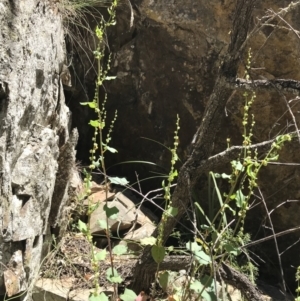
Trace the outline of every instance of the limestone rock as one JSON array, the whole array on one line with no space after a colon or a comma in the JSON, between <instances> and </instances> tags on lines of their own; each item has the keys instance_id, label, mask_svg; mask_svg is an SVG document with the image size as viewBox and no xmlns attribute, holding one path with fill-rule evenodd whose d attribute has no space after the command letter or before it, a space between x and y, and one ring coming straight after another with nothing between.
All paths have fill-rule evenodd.
<instances>
[{"instance_id":1,"label":"limestone rock","mask_svg":"<svg viewBox=\"0 0 300 301\"><path fill-rule=\"evenodd\" d=\"M15 251L9 262L7 265L7 269L4 272L4 281L8 297L10 297L17 294L22 291L23 291L27 288L25 278L26 280L26 276L25 271L23 267L23 255L21 251L22 250Z\"/></svg>"},{"instance_id":2,"label":"limestone rock","mask_svg":"<svg viewBox=\"0 0 300 301\"><path fill-rule=\"evenodd\" d=\"M135 204L123 194L120 192L115 195L114 200L108 201L107 207L110 208L116 207L119 210L114 219L110 218L108 220L111 231L117 232L122 230L129 229L135 223L142 225L146 223L152 224L149 218L147 218L143 212L135 207ZM104 231L100 226L98 222L100 220L106 220L106 213L104 210L105 202L101 201L96 210L91 214L90 223L91 233L93 234L100 233ZM96 196L94 200L97 200Z\"/></svg>"},{"instance_id":3,"label":"limestone rock","mask_svg":"<svg viewBox=\"0 0 300 301\"><path fill-rule=\"evenodd\" d=\"M33 301L47 300L48 301L63 301L67 300L74 301L89 301L89 296L92 290L87 289L83 290L83 289L78 290L74 289L74 285L75 279L70 278L62 279L51 279L43 278L38 280L35 286L33 297Z\"/></svg>"},{"instance_id":4,"label":"limestone rock","mask_svg":"<svg viewBox=\"0 0 300 301\"><path fill-rule=\"evenodd\" d=\"M124 244L126 241L126 244L131 251L137 251L141 250L141 247L139 243L140 241L140 239L150 237L153 233L156 227L151 223L146 223L141 226L141 227L130 231L125 235L124 240ZM123 244L123 240L122 242L119 244ZM136 242L136 243L134 242L135 240Z\"/></svg>"},{"instance_id":5,"label":"limestone rock","mask_svg":"<svg viewBox=\"0 0 300 301\"><path fill-rule=\"evenodd\" d=\"M39 279L35 285L35 287L33 295L33 301L39 301L44 299L44 298L48 301L64 301L68 299L69 292L70 290L73 285L73 279L62 279L64 280L56 279Z\"/></svg>"},{"instance_id":6,"label":"limestone rock","mask_svg":"<svg viewBox=\"0 0 300 301\"><path fill-rule=\"evenodd\" d=\"M114 192L111 192L107 189L106 189L104 185L98 185L97 183L93 182L92 184L91 191L91 195L89 195L89 197L84 200L84 205L88 206L89 205L101 204L101 203L105 202L106 198L107 200L111 200L114 198L115 194Z\"/></svg>"},{"instance_id":7,"label":"limestone rock","mask_svg":"<svg viewBox=\"0 0 300 301\"><path fill-rule=\"evenodd\" d=\"M63 169L62 151L70 140L70 112L65 103L62 83L59 75L65 60L64 36L61 16L53 11L48 1L28 0L24 1L18 0L12 2L4 0L0 4L0 25L1 29L0 42L0 167L1 174L0 191L0 259L2 266L8 266L17 256L23 260L18 263L18 270L27 272L22 277L22 283L18 277L14 281L14 288L7 282L12 280L13 267L6 270L0 267L0 294L4 294L6 288L8 294L14 294L27 288L26 293L21 297L25 300L29 300L33 282L39 271L41 255L44 240L49 233L49 217L55 224L68 195L69 172L64 173L63 184L55 182ZM74 164L74 143L69 149L69 167ZM64 187L59 191L59 184Z\"/></svg>"}]
</instances>

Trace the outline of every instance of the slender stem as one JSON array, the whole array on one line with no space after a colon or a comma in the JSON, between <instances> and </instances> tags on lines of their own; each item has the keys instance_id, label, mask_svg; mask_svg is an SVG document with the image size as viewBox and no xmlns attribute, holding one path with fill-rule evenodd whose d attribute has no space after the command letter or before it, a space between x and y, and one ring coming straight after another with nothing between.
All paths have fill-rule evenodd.
<instances>
[{"instance_id":1,"label":"slender stem","mask_svg":"<svg viewBox=\"0 0 300 301\"><path fill-rule=\"evenodd\" d=\"M101 112L102 111L98 110L98 120L100 124L99 127L99 136L100 156L101 166L103 171L105 186L105 192L106 196L105 201L107 207L108 201L108 179L106 171L104 156L105 151L103 147L103 134L102 129L103 129ZM107 227L105 232L108 243L108 248L112 273L112 276L114 276L114 266L112 250L111 240L110 236L109 221L107 214L106 215L106 227ZM102 70L100 59L98 59L98 74L97 87L98 91L97 96L97 105L98 109L100 108L99 91L99 80L101 77ZM115 298L117 295L117 291L116 284L114 284L114 292Z\"/></svg>"}]
</instances>

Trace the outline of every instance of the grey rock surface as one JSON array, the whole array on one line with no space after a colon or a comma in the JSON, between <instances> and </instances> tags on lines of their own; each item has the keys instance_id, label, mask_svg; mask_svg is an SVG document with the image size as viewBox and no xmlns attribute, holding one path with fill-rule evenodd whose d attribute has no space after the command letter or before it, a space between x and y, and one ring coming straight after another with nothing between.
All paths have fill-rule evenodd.
<instances>
[{"instance_id":1,"label":"grey rock surface","mask_svg":"<svg viewBox=\"0 0 300 301\"><path fill-rule=\"evenodd\" d=\"M108 223L111 231L117 232L128 229L136 225L136 224L141 225L150 224L151 230L147 232L150 236L155 228L151 220L138 208L136 208L134 203L122 193L118 192L113 199L107 202L108 208L114 208L118 210L117 216L113 218L108 218ZM92 234L102 233L106 230L100 227L99 220L106 221L106 213L104 209L106 203L103 199L102 203L100 200L96 210L92 212L90 220L90 228ZM141 237L137 237L136 239L146 237L145 236ZM128 237L126 235L125 239ZM93 195L90 196L93 198Z\"/></svg>"},{"instance_id":2,"label":"grey rock surface","mask_svg":"<svg viewBox=\"0 0 300 301\"><path fill-rule=\"evenodd\" d=\"M31 300L30 293L33 282L39 271L42 247L46 234L50 236L49 227L49 216L54 225L60 210L51 209L52 204L56 204L58 209L66 200L67 194L58 191L56 180L64 162L58 160L69 139L70 123L70 112L66 106L60 76L65 57L64 39L62 21L61 17L53 10L49 1L25 0L18 0L14 1L0 0L0 7L0 146L0 295L7 291L8 296L25 290L29 291L21 296L23 300ZM9 264L17 253L22 259L22 283L18 288L10 291L3 281L3 274L8 275L11 270ZM69 163L74 164L74 143L69 151ZM69 175L66 175L64 184L67 184ZM21 279L12 280L10 282L17 282Z\"/></svg>"}]
</instances>

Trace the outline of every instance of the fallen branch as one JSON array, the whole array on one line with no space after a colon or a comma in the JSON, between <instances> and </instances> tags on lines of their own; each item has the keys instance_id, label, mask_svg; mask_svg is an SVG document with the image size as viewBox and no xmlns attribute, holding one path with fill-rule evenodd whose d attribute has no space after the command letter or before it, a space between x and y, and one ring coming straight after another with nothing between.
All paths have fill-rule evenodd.
<instances>
[{"instance_id":1,"label":"fallen branch","mask_svg":"<svg viewBox=\"0 0 300 301\"><path fill-rule=\"evenodd\" d=\"M284 93L290 93L294 94L299 95L300 89L300 81L289 79L285 79L263 80L253 80L251 81L243 79L238 78L234 81L228 81L227 86L233 89L237 89L237 88L246 90L255 91L259 90L270 91L276 91L281 95L285 102L285 104L293 120L293 123L297 132L299 132L295 116L287 99ZM299 96L292 100L300 100ZM298 133L298 139L300 143L300 136Z\"/></svg>"},{"instance_id":2,"label":"fallen branch","mask_svg":"<svg viewBox=\"0 0 300 301\"><path fill-rule=\"evenodd\" d=\"M208 172L212 170L216 170L220 165L225 164L237 158L241 152L245 149L243 146L232 146L224 151L212 156L208 158L208 160L201 162L199 166L200 166L203 173L204 173ZM276 138L270 140L255 144L252 145L247 148L250 150L257 150L257 152L262 153L269 151ZM297 137L297 131L286 133L292 137ZM270 164L273 162L269 162Z\"/></svg>"},{"instance_id":3,"label":"fallen branch","mask_svg":"<svg viewBox=\"0 0 300 301\"><path fill-rule=\"evenodd\" d=\"M242 246L242 248L250 247L258 244L269 240L274 239L274 237L278 237L292 233L300 230L300 226L295 228L290 229L277 233L271 235L255 241L253 241L247 244Z\"/></svg>"},{"instance_id":4,"label":"fallen branch","mask_svg":"<svg viewBox=\"0 0 300 301\"><path fill-rule=\"evenodd\" d=\"M242 295L244 295L245 296L247 300L256 301L260 301L264 300L263 296L262 295L256 286L243 274L235 270L231 267L224 263L222 263L222 267L221 268L220 267L218 272L220 276L225 283L229 284L235 287L241 291Z\"/></svg>"},{"instance_id":5,"label":"fallen branch","mask_svg":"<svg viewBox=\"0 0 300 301\"><path fill-rule=\"evenodd\" d=\"M295 95L300 95L300 81L298 81L290 79L275 79L269 80L265 79L261 80L247 80L239 78L235 78L237 79L229 81L226 84L227 87L233 89L237 89L253 91L269 91L267 92L273 91L277 92L279 91L287 93L291 93Z\"/></svg>"},{"instance_id":6,"label":"fallen branch","mask_svg":"<svg viewBox=\"0 0 300 301\"><path fill-rule=\"evenodd\" d=\"M215 267L218 281L223 281L228 284L240 290L243 296L252 301L259 301L264 300L261 293L255 285L243 274L228 265L223 262L220 267L216 262ZM166 256L163 262L159 266L159 271L165 270L178 271L183 269L186 270L190 266L192 261L191 256ZM157 270L157 265L155 264L147 265L147 267L149 270L149 275ZM145 290L149 289L146 286L144 289ZM209 267L207 272L209 273Z\"/></svg>"}]
</instances>

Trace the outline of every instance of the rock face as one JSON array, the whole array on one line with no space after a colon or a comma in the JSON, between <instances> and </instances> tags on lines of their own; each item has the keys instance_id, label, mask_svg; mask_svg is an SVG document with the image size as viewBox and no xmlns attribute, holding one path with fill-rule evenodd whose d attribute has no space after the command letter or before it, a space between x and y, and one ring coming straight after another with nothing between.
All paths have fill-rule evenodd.
<instances>
[{"instance_id":1,"label":"rock face","mask_svg":"<svg viewBox=\"0 0 300 301\"><path fill-rule=\"evenodd\" d=\"M118 15L118 23L109 33L110 48L113 57L111 73L117 75L117 79L107 84L108 98L108 117L118 108L119 116L114 129L112 145L119 151L118 157L114 156L114 160L140 159L154 162L167 170L169 165L169 152L159 145L139 138L145 137L158 141L168 147L172 145L176 119L176 114L180 114L180 157L185 160L196 128L201 122L206 104L215 82L215 75L230 38L232 15L236 1L230 0L221 1L217 0L183 0L173 1L131 0L131 6L122 3ZM270 25L260 29L248 40L248 46L253 49L251 79L267 78L300 79L299 42L296 32L289 27L288 23L296 30L300 30L299 7L282 16L284 20L275 17ZM252 111L255 117L254 142L264 141L280 133L295 130L283 95L275 90L271 92L259 92ZM264 170L259 181L269 210L288 199L299 199L298 167L275 165ZM243 101L242 93L236 91L228 101L222 128L215 143L215 153L226 149L226 138L230 137L233 145L241 145ZM79 157L85 161L87 155L86 146L89 142L88 130L81 126L82 122L86 124L90 118L86 112L78 106L78 101L82 101L82 93L75 90L67 96L70 98L70 107L75 116L74 124L80 128ZM275 231L280 231L297 226L300 208L296 202L276 209L272 215ZM280 279L274 243L266 243L258 250L267 263L261 265L261 273L276 283ZM262 231L264 223L267 227L265 207L260 204L249 215L251 232L259 235L252 238L267 236L272 233ZM290 1L279 0L277 1L258 1L253 18L253 25L258 23L260 18L266 14L272 16L272 10L279 12L281 7L289 6ZM282 255L286 278L293 284L295 272L291 265L296 266L300 263L297 248L291 248ZM80 73L80 70L89 70L91 66L89 62L84 60L81 54L73 58L77 62L76 75L81 74L81 80L87 88L92 86L93 71ZM282 150L282 162L299 162L299 143L295 141ZM279 238L280 249L283 250L298 239L298 234ZM298 116L299 104L294 95L286 94L286 100L290 101L294 113ZM241 60L239 76L242 78L246 60L246 54ZM135 166L130 170L123 166L120 171L128 174L137 169L144 171L141 167ZM134 13L134 26L130 26L131 11ZM224 167L220 167L220 171L224 171Z\"/></svg>"},{"instance_id":2,"label":"rock face","mask_svg":"<svg viewBox=\"0 0 300 301\"><path fill-rule=\"evenodd\" d=\"M68 80L60 77L65 71L63 31L60 14L52 6L55 1L21 0L1 0L0 5L0 172L0 218L1 222L0 249L0 293L7 292L11 295L30 287L38 271L43 243L49 233L49 226L56 226L60 224L64 205L67 199L70 171L73 167L76 133L70 136L70 113L64 102L63 82L69 84ZM168 0L131 0L120 5L117 26L108 33L112 55L112 74L118 78L105 86L108 96L108 118L118 108L119 116L113 134L112 146L120 152L113 160L119 161L131 159L152 161L168 170L170 160L168 151L162 146L139 138L143 136L158 141L168 147L172 145L176 119L176 115L180 114L180 157L185 160L189 152L188 147L202 118L207 101L214 85L216 72L223 53L229 42L233 10L236 0ZM299 41L296 31L300 29L299 6L290 13L274 18L271 24L256 32L248 42L253 52L251 75L253 79L262 77L300 79ZM275 231L281 231L298 225L300 206L285 201L299 199L299 172L296 166L271 166L263 172L260 181L264 198L270 210L285 202L272 215ZM75 72L72 80L74 87L66 92L69 106L74 116L73 126L79 127L79 158L87 161L90 142L89 128L85 127L91 118L86 108L80 107L79 102L91 100L94 90L95 74L92 67L92 43L88 42L90 49L77 47L81 52L73 54L72 62ZM254 142L263 141L279 133L295 129L286 106L287 99L296 115L299 110L299 101L292 95L283 95L277 91L259 93L253 110L256 120ZM215 143L215 154L226 147L226 138L231 137L232 144L241 144L243 98L238 91L229 100L224 115L223 127ZM265 243L259 250L266 263L261 269L272 281L280 280L274 243ZM290 0L258 1L253 20L253 25L270 9L276 11L288 5ZM250 217L252 232L264 237L271 234L268 229L258 232L264 224L268 226L264 208L261 204ZM291 266L297 266L300 262L296 247L287 250L282 256L286 277L293 283L295 271ZM282 162L299 162L299 144L293 141L282 153ZM279 238L279 247L282 252L297 239L299 235ZM242 77L246 58L241 56L240 76ZM129 22L133 12L134 18L133 26ZM123 166L120 172L129 173Z\"/></svg>"},{"instance_id":3,"label":"rock face","mask_svg":"<svg viewBox=\"0 0 300 301\"><path fill-rule=\"evenodd\" d=\"M70 136L70 110L66 107L60 75L64 62L65 53L64 48L64 38L61 17L51 9L51 2L45 1L29 0L25 1L19 0L14 1L2 0L0 4L0 117L0 169L1 173L0 190L0 295L6 292L9 297L25 290L30 291L34 279L38 273L41 260L43 243L49 233L50 222L54 227L61 213L62 206L67 198L68 185L70 169L74 164L74 144L76 144L76 133ZM23 299L30 299L30 293L22 296Z\"/></svg>"}]
</instances>

